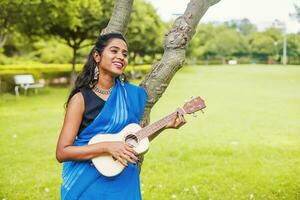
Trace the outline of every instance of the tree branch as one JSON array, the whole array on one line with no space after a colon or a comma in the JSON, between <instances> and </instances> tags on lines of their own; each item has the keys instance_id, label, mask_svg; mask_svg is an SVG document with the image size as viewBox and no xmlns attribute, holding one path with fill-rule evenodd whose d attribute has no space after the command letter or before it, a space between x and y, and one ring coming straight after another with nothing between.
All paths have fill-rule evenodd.
<instances>
[{"instance_id":1,"label":"tree branch","mask_svg":"<svg viewBox=\"0 0 300 200\"><path fill-rule=\"evenodd\" d=\"M0 48L2 48L5 44L7 40L8 36L4 34L2 34L4 35L0 34Z\"/></svg>"},{"instance_id":2,"label":"tree branch","mask_svg":"<svg viewBox=\"0 0 300 200\"><path fill-rule=\"evenodd\" d=\"M133 0L116 0L115 3L112 15L108 24L106 28L101 31L101 35L106 33L113 32L119 32L125 34L127 30L128 24L130 19L130 15L132 10Z\"/></svg>"},{"instance_id":3,"label":"tree branch","mask_svg":"<svg viewBox=\"0 0 300 200\"><path fill-rule=\"evenodd\" d=\"M164 49L164 53L162 59L158 62L153 65L151 71L147 74L145 78L140 85L145 88L148 94L148 99L142 120L141 124L144 126L148 124L150 120L150 113L152 108L162 95L166 89L174 75L183 65L185 58L186 47L193 36L195 32L197 25L204 14L205 14L209 7L219 2L221 0L190 0L184 14L176 19L171 30L165 34Z\"/></svg>"}]
</instances>

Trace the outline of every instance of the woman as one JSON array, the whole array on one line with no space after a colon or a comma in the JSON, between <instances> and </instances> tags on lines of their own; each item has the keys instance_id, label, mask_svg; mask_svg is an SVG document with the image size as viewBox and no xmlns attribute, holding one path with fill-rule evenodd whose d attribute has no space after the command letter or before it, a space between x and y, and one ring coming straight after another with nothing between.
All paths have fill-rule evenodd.
<instances>
[{"instance_id":1,"label":"woman","mask_svg":"<svg viewBox=\"0 0 300 200\"><path fill-rule=\"evenodd\" d=\"M141 119L144 109L146 103L147 95L144 89L133 85L124 80L123 73L128 61L128 46L125 38L120 33L109 33L99 37L88 58L88 60L76 81L74 89L71 92L68 99L64 123L58 140L56 154L57 160L64 163L63 167L61 193L61 199L66 200L85 199L98 200L137 200L141 199L139 176L138 168L136 164L137 158L136 153L131 146L123 142L104 142L88 145L89 140L95 135L99 133L117 133L129 123L139 123ZM92 164L91 159L102 154L110 154L122 164L126 166L122 173L112 178L108 178L101 175ZM165 128L177 128L184 124L185 120L182 116L178 116L173 122L168 124Z\"/></svg>"}]
</instances>

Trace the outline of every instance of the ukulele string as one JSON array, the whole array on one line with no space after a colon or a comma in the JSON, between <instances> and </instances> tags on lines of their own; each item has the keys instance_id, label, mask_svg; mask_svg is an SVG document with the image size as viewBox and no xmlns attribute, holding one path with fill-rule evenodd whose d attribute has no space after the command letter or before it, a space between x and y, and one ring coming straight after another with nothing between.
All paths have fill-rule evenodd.
<instances>
[{"instance_id":1,"label":"ukulele string","mask_svg":"<svg viewBox=\"0 0 300 200\"><path fill-rule=\"evenodd\" d=\"M171 119L176 115L177 115L178 111L177 111L175 112L174 112L162 119L156 122L151 125L149 125L145 127L140 130L139 130L135 133L133 134L135 135L130 135L125 139L132 139L136 140L135 139L139 140L143 138L144 138L145 134L149 130L146 130L150 128L149 127L154 125L154 124L158 126L162 124L160 123L167 121Z\"/></svg>"}]
</instances>

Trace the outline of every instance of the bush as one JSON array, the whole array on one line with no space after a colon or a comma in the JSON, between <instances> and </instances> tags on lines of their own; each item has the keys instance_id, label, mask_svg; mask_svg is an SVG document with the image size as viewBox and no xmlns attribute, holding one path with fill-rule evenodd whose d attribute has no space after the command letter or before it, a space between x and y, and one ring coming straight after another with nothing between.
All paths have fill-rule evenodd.
<instances>
[{"instance_id":1,"label":"bush","mask_svg":"<svg viewBox=\"0 0 300 200\"><path fill-rule=\"evenodd\" d=\"M31 53L31 57L33 57L33 59L43 63L66 63L71 62L72 58L72 49L68 46L55 40L51 40L47 41L43 41L35 42L33 45L36 50Z\"/></svg>"},{"instance_id":2,"label":"bush","mask_svg":"<svg viewBox=\"0 0 300 200\"><path fill-rule=\"evenodd\" d=\"M0 65L0 78L1 82L0 89L1 92L6 92L10 91L13 92L14 84L13 76L20 74L32 74L37 82L41 79L45 80L47 85L59 85L59 86L68 84L71 70L71 64L44 64L38 63L40 64L34 63L36 64L22 65ZM134 73L143 76L150 70L151 65L142 65L138 66L127 66L125 73L129 79L132 78L133 71L138 73ZM77 73L81 71L83 64L77 64L75 68Z\"/></svg>"},{"instance_id":3,"label":"bush","mask_svg":"<svg viewBox=\"0 0 300 200\"><path fill-rule=\"evenodd\" d=\"M36 62L32 61L33 59L31 57L27 56L28 57L20 56L8 57L1 53L0 54L0 66L3 65L10 65L15 64L13 65L20 64L30 64L28 65L36 64Z\"/></svg>"},{"instance_id":4,"label":"bush","mask_svg":"<svg viewBox=\"0 0 300 200\"><path fill-rule=\"evenodd\" d=\"M252 63L252 62L251 58L247 57L242 57L238 58L238 64L248 64Z\"/></svg>"},{"instance_id":5,"label":"bush","mask_svg":"<svg viewBox=\"0 0 300 200\"><path fill-rule=\"evenodd\" d=\"M14 81L12 76L10 75L1 75L0 78L0 92L9 92L7 91L13 92L14 90Z\"/></svg>"}]
</instances>

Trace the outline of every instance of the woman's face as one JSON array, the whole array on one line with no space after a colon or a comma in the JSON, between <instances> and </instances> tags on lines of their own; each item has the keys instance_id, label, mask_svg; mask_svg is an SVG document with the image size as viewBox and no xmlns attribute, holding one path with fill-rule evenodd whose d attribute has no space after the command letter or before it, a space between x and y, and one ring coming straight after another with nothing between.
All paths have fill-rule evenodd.
<instances>
[{"instance_id":1,"label":"woman's face","mask_svg":"<svg viewBox=\"0 0 300 200\"><path fill-rule=\"evenodd\" d=\"M104 49L101 56L100 54L98 63L99 62L98 66L99 66L100 75L103 74L109 74L114 77L121 75L123 73L128 62L128 52L126 43L121 39L115 38L116 39L112 39L109 43ZM95 59L97 63L97 56Z\"/></svg>"}]
</instances>

